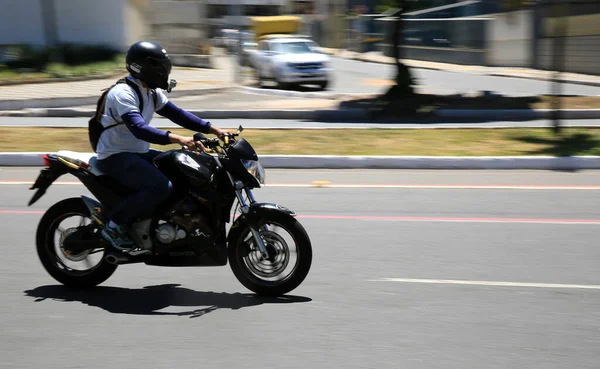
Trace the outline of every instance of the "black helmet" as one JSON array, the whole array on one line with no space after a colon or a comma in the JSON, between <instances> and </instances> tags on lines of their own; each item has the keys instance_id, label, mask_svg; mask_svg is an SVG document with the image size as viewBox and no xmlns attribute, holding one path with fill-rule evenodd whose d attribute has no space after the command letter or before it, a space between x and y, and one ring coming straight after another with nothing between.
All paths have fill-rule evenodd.
<instances>
[{"instance_id":1,"label":"black helmet","mask_svg":"<svg viewBox=\"0 0 600 369\"><path fill-rule=\"evenodd\" d=\"M160 88L170 91L171 87L168 79L172 66L171 62L166 50L156 43L147 41L140 41L130 46L126 55L126 68L133 76L141 80L150 88Z\"/></svg>"}]
</instances>

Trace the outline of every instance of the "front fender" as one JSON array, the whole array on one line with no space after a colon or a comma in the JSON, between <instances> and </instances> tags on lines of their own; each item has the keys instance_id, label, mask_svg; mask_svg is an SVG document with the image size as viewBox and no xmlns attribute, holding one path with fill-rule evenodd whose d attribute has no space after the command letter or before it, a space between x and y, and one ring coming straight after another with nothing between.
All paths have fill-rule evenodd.
<instances>
[{"instance_id":1,"label":"front fender","mask_svg":"<svg viewBox=\"0 0 600 369\"><path fill-rule=\"evenodd\" d=\"M248 213L240 215L233 223L227 238L229 245L237 243L238 239L242 236L242 232L249 227L260 225L265 219L276 214L291 217L291 218L296 216L295 212L287 208L277 204L269 203L256 203L251 205Z\"/></svg>"},{"instance_id":2,"label":"front fender","mask_svg":"<svg viewBox=\"0 0 600 369\"><path fill-rule=\"evenodd\" d=\"M267 211L275 211L282 212L288 215L295 217L296 213L289 209L280 205L272 203L256 203L250 206L250 210L248 215L253 215L258 216Z\"/></svg>"}]
</instances>

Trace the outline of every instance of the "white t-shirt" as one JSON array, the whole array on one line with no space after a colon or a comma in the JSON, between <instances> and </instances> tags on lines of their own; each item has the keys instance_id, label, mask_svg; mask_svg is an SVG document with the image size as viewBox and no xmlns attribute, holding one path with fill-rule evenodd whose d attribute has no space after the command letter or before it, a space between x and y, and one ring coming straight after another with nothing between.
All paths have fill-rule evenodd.
<instances>
[{"instance_id":1,"label":"white t-shirt","mask_svg":"<svg viewBox=\"0 0 600 369\"><path fill-rule=\"evenodd\" d=\"M98 142L97 149L98 159L102 160L114 154L122 152L145 153L149 151L150 143L136 138L125 124L121 124L103 131ZM101 120L101 124L106 127L122 122L121 116L127 113L134 112L139 112L140 103L137 95L133 88L126 83L120 83L111 89L107 95L105 107ZM157 103L154 107L154 101L149 89L144 88L140 81L130 75L127 78L135 83L139 88L144 101L144 106L141 114L146 123L150 124L154 112L160 110L168 103L168 99L162 90L156 89L156 99Z\"/></svg>"}]
</instances>

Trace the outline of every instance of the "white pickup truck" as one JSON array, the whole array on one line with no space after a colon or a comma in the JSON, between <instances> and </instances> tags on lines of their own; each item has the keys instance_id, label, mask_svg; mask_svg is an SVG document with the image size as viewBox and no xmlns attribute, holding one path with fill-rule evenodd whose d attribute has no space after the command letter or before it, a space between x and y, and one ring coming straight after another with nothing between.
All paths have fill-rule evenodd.
<instances>
[{"instance_id":1,"label":"white pickup truck","mask_svg":"<svg viewBox=\"0 0 600 369\"><path fill-rule=\"evenodd\" d=\"M318 50L318 45L310 39L294 37L274 37L259 41L257 50L250 55L251 66L256 70L257 77L261 86L264 80L275 80L280 87L284 88L293 85L301 85L305 84L318 85L322 90L326 89L331 80L331 71L329 67L329 57Z\"/></svg>"}]
</instances>

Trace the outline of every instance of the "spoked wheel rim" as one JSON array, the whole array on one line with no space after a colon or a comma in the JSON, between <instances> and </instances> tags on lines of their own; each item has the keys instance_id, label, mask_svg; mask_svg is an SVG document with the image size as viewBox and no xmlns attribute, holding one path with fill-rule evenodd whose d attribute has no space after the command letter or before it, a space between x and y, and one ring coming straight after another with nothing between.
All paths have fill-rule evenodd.
<instances>
[{"instance_id":1,"label":"spoked wheel rim","mask_svg":"<svg viewBox=\"0 0 600 369\"><path fill-rule=\"evenodd\" d=\"M269 259L265 259L257 246L250 230L245 233L243 239L243 243L246 247L245 251L241 252L238 249L238 257L244 273L253 280L262 285L277 285L285 282L291 278L298 268L300 257L300 250L298 246L298 242L294 237L293 233L284 226L276 222L270 221L262 225L260 232L266 247L269 254Z\"/></svg>"},{"instance_id":2,"label":"spoked wheel rim","mask_svg":"<svg viewBox=\"0 0 600 369\"><path fill-rule=\"evenodd\" d=\"M63 244L66 237L76 231L80 227L86 226L92 223L89 215L78 212L69 212L62 215L54 220L51 224L46 235L46 250L56 269L67 275L79 277L93 273L102 263L102 259L105 249L101 247L77 253L73 253L64 248Z\"/></svg>"}]
</instances>

